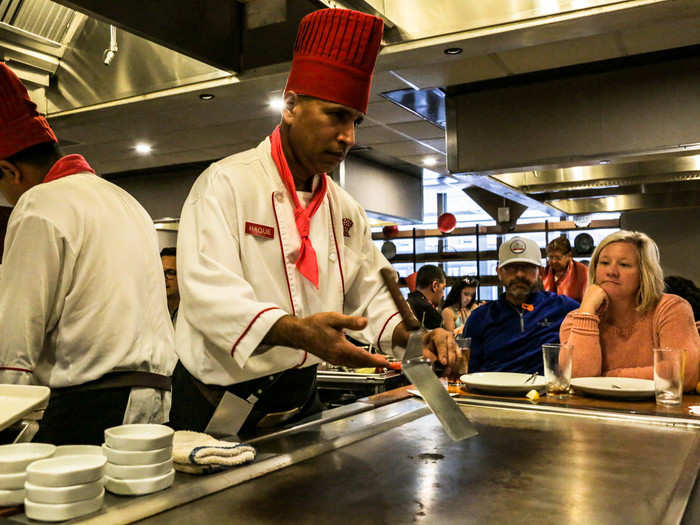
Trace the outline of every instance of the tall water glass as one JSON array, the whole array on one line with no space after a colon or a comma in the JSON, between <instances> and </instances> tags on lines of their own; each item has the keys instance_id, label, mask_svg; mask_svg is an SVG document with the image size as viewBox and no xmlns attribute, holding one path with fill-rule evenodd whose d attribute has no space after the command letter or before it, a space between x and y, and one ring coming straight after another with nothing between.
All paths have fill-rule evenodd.
<instances>
[{"instance_id":1,"label":"tall water glass","mask_svg":"<svg viewBox=\"0 0 700 525\"><path fill-rule=\"evenodd\" d=\"M570 393L570 384L572 368L572 360L573 346L569 344L543 344L542 346L544 369L546 384L547 396L565 399L569 397Z\"/></svg>"},{"instance_id":2,"label":"tall water glass","mask_svg":"<svg viewBox=\"0 0 700 525\"><path fill-rule=\"evenodd\" d=\"M685 359L685 350L677 348L653 348L654 358L654 382L656 403L661 406L677 406L681 404L682 399Z\"/></svg>"}]
</instances>

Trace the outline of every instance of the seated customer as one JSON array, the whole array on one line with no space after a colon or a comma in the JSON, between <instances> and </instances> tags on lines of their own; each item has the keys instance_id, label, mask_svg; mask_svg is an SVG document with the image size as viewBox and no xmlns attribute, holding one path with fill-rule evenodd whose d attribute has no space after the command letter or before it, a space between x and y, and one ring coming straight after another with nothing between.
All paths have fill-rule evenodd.
<instances>
[{"instance_id":1,"label":"seated customer","mask_svg":"<svg viewBox=\"0 0 700 525\"><path fill-rule=\"evenodd\" d=\"M683 348L687 350L684 385L685 390L694 388L698 381L698 365L700 341L695 325L691 308L687 301L675 295L663 293L664 285L657 246L645 233L621 230L605 238L594 252L589 269L589 286L584 295L580 308L570 313L562 325L560 332L561 341L574 344L572 376L576 377L587 376L607 376L653 378L653 347Z\"/></svg>"},{"instance_id":2,"label":"seated customer","mask_svg":"<svg viewBox=\"0 0 700 525\"><path fill-rule=\"evenodd\" d=\"M544 290L570 297L580 303L588 281L587 275L588 268L580 262L574 261L570 242L566 237L560 236L551 241L547 246L547 264L542 277Z\"/></svg>"},{"instance_id":3,"label":"seated customer","mask_svg":"<svg viewBox=\"0 0 700 525\"><path fill-rule=\"evenodd\" d=\"M441 268L434 265L424 265L419 269L416 279L416 290L408 294L407 300L417 319L422 322L426 329L431 330L440 327L442 323L442 317L438 308L443 298L444 291L446 284L446 278Z\"/></svg>"},{"instance_id":4,"label":"seated customer","mask_svg":"<svg viewBox=\"0 0 700 525\"><path fill-rule=\"evenodd\" d=\"M464 333L464 337L471 337L471 350L469 364L469 372L490 371L519 372L525 373L543 372L542 344L558 342L559 326L568 312L577 308L578 303L569 297L539 290L539 274L541 259L540 249L533 240L515 236L499 248L498 278L507 291L497 300L490 302L478 308L469 316Z\"/></svg>"},{"instance_id":5,"label":"seated customer","mask_svg":"<svg viewBox=\"0 0 700 525\"><path fill-rule=\"evenodd\" d=\"M445 300L442 312L443 328L458 335L462 332L467 319L471 312L480 305L476 301L476 289L479 283L477 279L472 277L467 277L454 285L451 289Z\"/></svg>"}]
</instances>

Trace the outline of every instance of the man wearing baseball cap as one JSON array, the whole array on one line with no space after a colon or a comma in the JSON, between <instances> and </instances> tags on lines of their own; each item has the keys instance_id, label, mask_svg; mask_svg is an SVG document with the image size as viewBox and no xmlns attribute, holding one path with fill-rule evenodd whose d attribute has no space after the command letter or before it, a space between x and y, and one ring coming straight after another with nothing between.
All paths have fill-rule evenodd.
<instances>
[{"instance_id":1,"label":"man wearing baseball cap","mask_svg":"<svg viewBox=\"0 0 700 525\"><path fill-rule=\"evenodd\" d=\"M559 327L568 312L577 308L579 304L568 297L540 290L539 272L541 264L541 251L533 240L522 237L514 237L502 244L499 250L498 278L505 291L498 300L488 303L477 309L469 316L464 332L464 337L471 337L471 350L469 364L469 372L490 371L517 372L527 373L543 372L541 346L545 343L559 342Z\"/></svg>"},{"instance_id":2,"label":"man wearing baseball cap","mask_svg":"<svg viewBox=\"0 0 700 525\"><path fill-rule=\"evenodd\" d=\"M45 118L38 113L23 84L8 66L0 61L0 192L14 207L8 222L0 279L0 383L49 385L52 394L35 439L56 444L77 443L101 444L105 428L126 423L160 423L166 421L170 398L170 374L175 363L173 332L168 313L154 227L146 211L125 191L97 176L82 155L61 156L55 136Z\"/></svg>"},{"instance_id":3,"label":"man wearing baseball cap","mask_svg":"<svg viewBox=\"0 0 700 525\"><path fill-rule=\"evenodd\" d=\"M175 370L171 425L188 430L222 429L231 434L281 424L314 411L316 365L322 361L354 367L389 366L384 356L370 354L347 341L344 331L386 353L407 341L406 331L380 275L380 269L392 267L372 243L367 219L362 207L326 175L341 163L354 143L356 127L367 110L371 79L383 32L383 21L373 16L345 9L323 9L309 14L300 22L284 98L281 123L258 147L213 163L196 181L183 207L178 237L178 275L181 300L175 343L180 361ZM459 357L459 350L448 332L437 328L425 338L426 352L449 366ZM233 422L231 412L241 421Z\"/></svg>"}]
</instances>

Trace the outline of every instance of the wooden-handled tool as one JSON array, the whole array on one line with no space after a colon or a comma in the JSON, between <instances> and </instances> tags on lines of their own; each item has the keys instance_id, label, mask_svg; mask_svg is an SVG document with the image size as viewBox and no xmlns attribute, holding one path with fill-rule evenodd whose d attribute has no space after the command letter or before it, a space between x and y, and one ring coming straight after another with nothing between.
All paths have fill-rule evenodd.
<instances>
[{"instance_id":1,"label":"wooden-handled tool","mask_svg":"<svg viewBox=\"0 0 700 525\"><path fill-rule=\"evenodd\" d=\"M401 316L408 331L414 331L420 329L420 323L414 314L409 305L401 294L396 278L396 272L388 268L382 268L380 271L382 277Z\"/></svg>"}]
</instances>

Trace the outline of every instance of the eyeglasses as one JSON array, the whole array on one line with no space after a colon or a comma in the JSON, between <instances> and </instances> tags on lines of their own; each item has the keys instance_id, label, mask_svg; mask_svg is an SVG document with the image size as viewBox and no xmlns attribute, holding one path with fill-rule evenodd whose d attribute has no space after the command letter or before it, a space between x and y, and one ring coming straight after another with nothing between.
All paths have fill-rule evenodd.
<instances>
[{"instance_id":1,"label":"eyeglasses","mask_svg":"<svg viewBox=\"0 0 700 525\"><path fill-rule=\"evenodd\" d=\"M557 262L562 260L570 254L568 253L566 253L562 255L548 255L547 258L548 260L553 261L557 261Z\"/></svg>"},{"instance_id":2,"label":"eyeglasses","mask_svg":"<svg viewBox=\"0 0 700 525\"><path fill-rule=\"evenodd\" d=\"M176 278L177 274L176 270L170 269L166 270L164 270L164 275L166 279L171 279Z\"/></svg>"}]
</instances>

